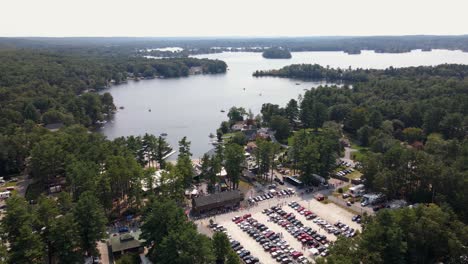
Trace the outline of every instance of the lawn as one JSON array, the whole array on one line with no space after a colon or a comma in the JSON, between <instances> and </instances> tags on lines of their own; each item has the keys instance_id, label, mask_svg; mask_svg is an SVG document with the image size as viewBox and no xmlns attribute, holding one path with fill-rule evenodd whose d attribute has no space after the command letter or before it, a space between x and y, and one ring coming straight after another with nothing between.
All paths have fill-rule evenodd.
<instances>
[{"instance_id":1,"label":"lawn","mask_svg":"<svg viewBox=\"0 0 468 264\"><path fill-rule=\"evenodd\" d=\"M349 174L345 175L347 176L344 176L352 180L355 179L357 179L361 177L362 175L362 173L357 170L355 170Z\"/></svg>"},{"instance_id":2,"label":"lawn","mask_svg":"<svg viewBox=\"0 0 468 264\"><path fill-rule=\"evenodd\" d=\"M17 182L8 182L3 186L6 187L15 187L17 184Z\"/></svg>"},{"instance_id":3,"label":"lawn","mask_svg":"<svg viewBox=\"0 0 468 264\"><path fill-rule=\"evenodd\" d=\"M235 132L231 132L233 133L229 133L223 134L222 139L228 139L232 137L237 133Z\"/></svg>"},{"instance_id":4,"label":"lawn","mask_svg":"<svg viewBox=\"0 0 468 264\"><path fill-rule=\"evenodd\" d=\"M366 157L368 152L369 152L369 148L358 145L354 142L351 143L351 148L355 149L357 150L351 153L351 158L354 160L362 162L365 157Z\"/></svg>"}]
</instances>

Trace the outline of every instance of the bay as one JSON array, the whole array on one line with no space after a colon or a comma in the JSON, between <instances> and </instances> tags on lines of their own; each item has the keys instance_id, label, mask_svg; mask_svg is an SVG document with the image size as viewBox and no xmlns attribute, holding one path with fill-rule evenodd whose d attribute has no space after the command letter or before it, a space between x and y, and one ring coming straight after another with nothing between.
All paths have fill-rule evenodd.
<instances>
[{"instance_id":1,"label":"bay","mask_svg":"<svg viewBox=\"0 0 468 264\"><path fill-rule=\"evenodd\" d=\"M114 86L107 90L114 98L114 102L118 108L123 105L124 109L118 111L110 122L99 130L111 139L121 136L168 133L167 139L176 150L178 141L185 135L191 142L191 148L194 158L199 158L207 151L213 147L210 143L209 133L215 134L220 123L228 118L226 114L231 106L241 106L258 114L263 103L272 103L284 106L291 98L295 99L307 89L313 88L325 83L317 82L309 82L271 77L254 78L251 74L256 70L277 69L287 65L299 63L315 63L325 66L345 68L373 68L380 69L390 67L402 67L448 63L468 64L468 54L460 51L434 50L427 52L416 50L411 52L394 54L365 51L356 55L350 55L343 52L292 52L292 59L264 59L260 53L244 52L230 52L193 56L199 58L219 59L227 62L228 70L225 74L209 75L199 75L173 79L155 79L130 82ZM227 111L222 114L221 110Z\"/></svg>"}]
</instances>

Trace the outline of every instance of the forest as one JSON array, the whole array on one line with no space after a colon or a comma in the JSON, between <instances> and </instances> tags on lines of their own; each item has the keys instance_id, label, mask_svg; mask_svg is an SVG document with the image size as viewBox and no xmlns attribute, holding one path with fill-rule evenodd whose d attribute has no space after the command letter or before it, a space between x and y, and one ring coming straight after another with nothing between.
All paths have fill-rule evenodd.
<instances>
[{"instance_id":1,"label":"forest","mask_svg":"<svg viewBox=\"0 0 468 264\"><path fill-rule=\"evenodd\" d=\"M28 140L29 132L36 124L49 124L62 123L66 125L79 124L89 127L93 127L110 116L115 110L112 96L106 92L101 94L97 92L115 84L126 82L128 77L152 78L156 76L163 77L177 77L188 76L190 67L200 67L204 73L222 73L226 71L226 65L223 61L189 58L155 60L139 57L82 55L57 53L47 51L27 50L0 50L0 106L0 144L1 148L0 161L0 175L4 176L13 173L17 173L23 168L24 162L34 141ZM23 145L24 140L29 144Z\"/></svg>"},{"instance_id":2,"label":"forest","mask_svg":"<svg viewBox=\"0 0 468 264\"><path fill-rule=\"evenodd\" d=\"M268 48L270 49L265 49L262 54L262 55L264 58L273 59L288 59L292 57L290 52L288 50L279 48Z\"/></svg>"},{"instance_id":3,"label":"forest","mask_svg":"<svg viewBox=\"0 0 468 264\"><path fill-rule=\"evenodd\" d=\"M118 53L123 53L127 54L134 53L135 49L149 49L169 47L180 47L185 50L180 53L174 53L152 52L156 56L175 56L195 54L202 54L226 51L238 51L239 48L245 51L263 52L263 48L274 47L282 47L294 52L299 51L342 51L352 54L359 53L363 50L373 50L384 53L400 53L418 49L426 51L433 49L443 49L468 51L468 35L449 36L427 35L414 35L412 36L376 36L306 37L273 37L257 38L235 37L227 38L197 37L178 37L128 38L94 37L82 38L78 37L72 38L48 38L44 37L28 38L0 38L0 47L11 48L35 48L59 50L70 50L87 48L91 53L96 50L107 51L111 50L113 54Z\"/></svg>"}]
</instances>

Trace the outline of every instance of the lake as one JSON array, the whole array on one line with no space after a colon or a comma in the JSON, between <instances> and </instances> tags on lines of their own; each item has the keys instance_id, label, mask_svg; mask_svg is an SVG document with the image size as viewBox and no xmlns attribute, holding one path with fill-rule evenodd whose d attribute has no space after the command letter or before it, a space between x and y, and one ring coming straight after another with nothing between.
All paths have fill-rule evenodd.
<instances>
[{"instance_id":1,"label":"lake","mask_svg":"<svg viewBox=\"0 0 468 264\"><path fill-rule=\"evenodd\" d=\"M193 57L225 60L228 66L228 70L225 74L213 75L199 75L174 79L160 79L144 80L137 82L131 81L127 83L114 86L106 91L112 93L116 107L124 106L124 110L118 110L113 119L99 130L111 139L121 136L168 133L167 139L176 150L178 141L185 135L192 142L191 147L194 158L199 158L207 151L213 147L210 143L209 133L215 134L220 123L227 119L227 112L231 106L241 106L247 109L251 109L255 114L259 113L262 103L273 103L283 106L292 98L296 98L306 89L314 88L323 83L315 82L308 82L270 77L254 78L251 74L256 70L277 69L287 65L298 63L315 63L325 66L345 68L374 68L401 67L450 63L468 64L468 54L460 51L434 50L426 53L418 50L407 53L391 54L365 51L357 55L349 55L343 52L292 52L292 59L264 59L260 53L241 52L198 55ZM227 111L221 114L222 109Z\"/></svg>"}]
</instances>

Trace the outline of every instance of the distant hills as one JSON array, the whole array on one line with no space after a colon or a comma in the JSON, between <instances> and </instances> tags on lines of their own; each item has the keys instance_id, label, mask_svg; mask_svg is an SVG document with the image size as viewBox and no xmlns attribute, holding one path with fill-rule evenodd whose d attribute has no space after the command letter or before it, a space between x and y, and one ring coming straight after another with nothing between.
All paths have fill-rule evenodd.
<instances>
[{"instance_id":1,"label":"distant hills","mask_svg":"<svg viewBox=\"0 0 468 264\"><path fill-rule=\"evenodd\" d=\"M185 49L186 54L208 53L219 52L227 50L244 51L253 51L262 52L269 47L281 47L291 51L343 51L349 53L358 53L362 50L373 50L377 52L396 53L408 52L415 49L429 50L434 49L443 49L468 51L468 35L446 36L424 35L414 35L410 36L372 36L352 37L348 36L312 37L264 37L260 38L226 37L219 38L211 37L125 37L74 37L60 38L38 37L8 38L0 38L0 49L34 48L43 49L69 49L97 47L109 50L133 51L137 49L144 49L166 47L180 47Z\"/></svg>"}]
</instances>

